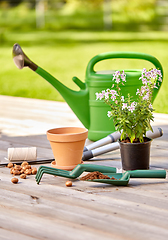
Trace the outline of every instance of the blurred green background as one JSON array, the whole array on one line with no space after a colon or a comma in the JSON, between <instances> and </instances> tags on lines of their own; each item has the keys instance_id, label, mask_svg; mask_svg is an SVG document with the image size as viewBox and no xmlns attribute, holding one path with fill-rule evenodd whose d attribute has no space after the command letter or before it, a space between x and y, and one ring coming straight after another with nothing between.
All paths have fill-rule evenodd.
<instances>
[{"instance_id":1,"label":"blurred green background","mask_svg":"<svg viewBox=\"0 0 168 240\"><path fill-rule=\"evenodd\" d=\"M155 112L168 113L168 83L167 79L168 75L167 63L168 57L168 0L65 0L12 0L8 1L0 0L0 94L5 95L63 101L59 93L47 82L28 68L21 70L17 69L12 59L12 48L14 43L19 43L30 59L50 73L67 86L75 90L79 90L72 80L72 76L76 76L85 82L85 71L88 63L91 58L100 53L112 51L131 51L151 54L159 60L163 66L164 74L163 84L154 103ZM152 66L149 62L142 60L113 59L100 62L95 66L97 70L138 69L149 68Z\"/></svg>"}]
</instances>

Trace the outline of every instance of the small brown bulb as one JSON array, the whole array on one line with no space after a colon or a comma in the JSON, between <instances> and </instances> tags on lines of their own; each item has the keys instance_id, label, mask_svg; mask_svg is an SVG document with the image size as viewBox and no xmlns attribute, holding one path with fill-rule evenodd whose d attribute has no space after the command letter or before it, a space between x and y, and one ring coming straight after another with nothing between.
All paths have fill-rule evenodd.
<instances>
[{"instance_id":1,"label":"small brown bulb","mask_svg":"<svg viewBox=\"0 0 168 240\"><path fill-rule=\"evenodd\" d=\"M24 173L24 169L22 168L20 172L21 174Z\"/></svg>"},{"instance_id":2,"label":"small brown bulb","mask_svg":"<svg viewBox=\"0 0 168 240\"><path fill-rule=\"evenodd\" d=\"M10 168L14 167L13 166L13 163L9 162L11 163L8 163L7 167Z\"/></svg>"},{"instance_id":3,"label":"small brown bulb","mask_svg":"<svg viewBox=\"0 0 168 240\"><path fill-rule=\"evenodd\" d=\"M31 175L32 171L31 169L27 169L23 172L27 175Z\"/></svg>"},{"instance_id":4,"label":"small brown bulb","mask_svg":"<svg viewBox=\"0 0 168 240\"><path fill-rule=\"evenodd\" d=\"M25 165L21 168L24 170L31 169L31 165Z\"/></svg>"},{"instance_id":5,"label":"small brown bulb","mask_svg":"<svg viewBox=\"0 0 168 240\"><path fill-rule=\"evenodd\" d=\"M26 173L25 175L24 173L20 175L20 178L25 179L26 179Z\"/></svg>"},{"instance_id":6,"label":"small brown bulb","mask_svg":"<svg viewBox=\"0 0 168 240\"><path fill-rule=\"evenodd\" d=\"M16 175L20 175L20 171L15 169L13 169L13 174Z\"/></svg>"},{"instance_id":7,"label":"small brown bulb","mask_svg":"<svg viewBox=\"0 0 168 240\"><path fill-rule=\"evenodd\" d=\"M15 177L11 179L11 182L15 184L18 183L18 178L15 178Z\"/></svg>"},{"instance_id":8,"label":"small brown bulb","mask_svg":"<svg viewBox=\"0 0 168 240\"><path fill-rule=\"evenodd\" d=\"M22 167L28 165L29 165L29 163L25 161L23 161L21 165Z\"/></svg>"},{"instance_id":9,"label":"small brown bulb","mask_svg":"<svg viewBox=\"0 0 168 240\"><path fill-rule=\"evenodd\" d=\"M68 187L71 187L72 186L72 182L70 181L66 181L65 185Z\"/></svg>"},{"instance_id":10,"label":"small brown bulb","mask_svg":"<svg viewBox=\"0 0 168 240\"><path fill-rule=\"evenodd\" d=\"M32 169L32 173L33 175L37 173L37 170L34 166Z\"/></svg>"},{"instance_id":11,"label":"small brown bulb","mask_svg":"<svg viewBox=\"0 0 168 240\"><path fill-rule=\"evenodd\" d=\"M16 165L15 163L14 169L19 171L23 168L19 165Z\"/></svg>"}]
</instances>

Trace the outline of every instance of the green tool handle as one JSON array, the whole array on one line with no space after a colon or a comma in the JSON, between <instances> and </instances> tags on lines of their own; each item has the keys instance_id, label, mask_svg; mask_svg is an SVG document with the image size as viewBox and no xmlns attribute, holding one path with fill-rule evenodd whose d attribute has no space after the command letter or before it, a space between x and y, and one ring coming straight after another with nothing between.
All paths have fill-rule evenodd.
<instances>
[{"instance_id":1,"label":"green tool handle","mask_svg":"<svg viewBox=\"0 0 168 240\"><path fill-rule=\"evenodd\" d=\"M107 53L102 53L92 58L88 64L86 71L86 75L92 73L90 74L95 73L94 69L94 65L98 62L103 60L115 58L121 58L138 59L146 60L148 61L155 65L156 69L160 69L163 77L163 71L162 67L160 63L156 58L151 55L143 53L133 52L105 52Z\"/></svg>"},{"instance_id":2,"label":"green tool handle","mask_svg":"<svg viewBox=\"0 0 168 240\"><path fill-rule=\"evenodd\" d=\"M131 178L166 178L166 171L164 170L134 170L132 171L127 171L130 175Z\"/></svg>"},{"instance_id":3,"label":"green tool handle","mask_svg":"<svg viewBox=\"0 0 168 240\"><path fill-rule=\"evenodd\" d=\"M92 172L97 171L107 173L116 173L116 168L112 167L98 165L90 164L79 164L70 172L70 176L78 177L79 176L85 171L88 172Z\"/></svg>"}]
</instances>

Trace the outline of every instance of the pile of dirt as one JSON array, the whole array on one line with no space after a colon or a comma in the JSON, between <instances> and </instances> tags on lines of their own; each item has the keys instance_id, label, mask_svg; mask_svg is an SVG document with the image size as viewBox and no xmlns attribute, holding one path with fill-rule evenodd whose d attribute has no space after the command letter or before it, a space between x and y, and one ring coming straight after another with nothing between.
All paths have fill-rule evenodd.
<instances>
[{"instance_id":1,"label":"pile of dirt","mask_svg":"<svg viewBox=\"0 0 168 240\"><path fill-rule=\"evenodd\" d=\"M116 179L113 177L111 178L106 175L105 175L102 173L98 171L94 171L94 172L89 173L86 175L80 178L80 180L87 180L102 179L114 179L112 180Z\"/></svg>"}]
</instances>

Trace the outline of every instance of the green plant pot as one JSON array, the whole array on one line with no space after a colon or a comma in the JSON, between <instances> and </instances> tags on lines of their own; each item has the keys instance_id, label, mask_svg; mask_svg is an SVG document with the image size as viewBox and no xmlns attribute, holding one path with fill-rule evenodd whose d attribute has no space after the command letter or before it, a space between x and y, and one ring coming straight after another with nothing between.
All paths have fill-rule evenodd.
<instances>
[{"instance_id":1,"label":"green plant pot","mask_svg":"<svg viewBox=\"0 0 168 240\"><path fill-rule=\"evenodd\" d=\"M136 170L140 169L141 170L145 169L149 169L150 155L150 148L152 139L148 138L147 139L148 141L141 143L127 143L121 142L119 139L121 157L122 165L123 170Z\"/></svg>"}]
</instances>

